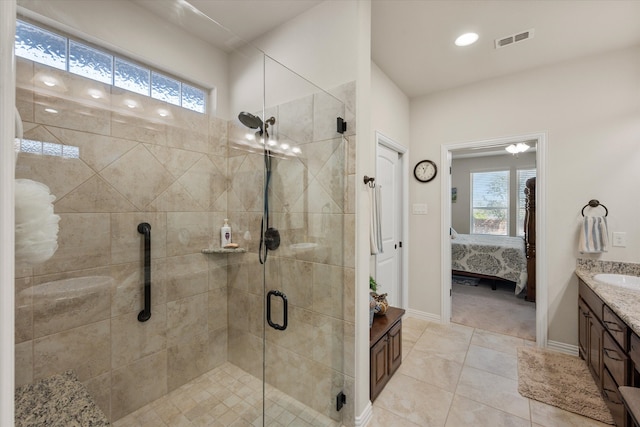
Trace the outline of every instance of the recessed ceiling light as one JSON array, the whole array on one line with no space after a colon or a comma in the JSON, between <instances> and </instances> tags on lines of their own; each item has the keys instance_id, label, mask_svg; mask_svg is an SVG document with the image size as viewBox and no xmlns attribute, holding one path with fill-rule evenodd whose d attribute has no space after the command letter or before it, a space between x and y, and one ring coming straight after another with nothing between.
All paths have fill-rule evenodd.
<instances>
[{"instance_id":1,"label":"recessed ceiling light","mask_svg":"<svg viewBox=\"0 0 640 427\"><path fill-rule=\"evenodd\" d=\"M471 33L465 33L460 36L455 40L455 44L458 46L466 46L470 45L474 43L478 40L479 37L477 33L469 32Z\"/></svg>"}]
</instances>

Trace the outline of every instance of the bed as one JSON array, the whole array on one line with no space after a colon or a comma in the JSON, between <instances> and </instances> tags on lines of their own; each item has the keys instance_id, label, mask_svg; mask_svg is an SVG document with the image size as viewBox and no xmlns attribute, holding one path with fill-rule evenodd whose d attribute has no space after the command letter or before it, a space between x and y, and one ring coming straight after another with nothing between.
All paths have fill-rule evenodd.
<instances>
[{"instance_id":1,"label":"bed","mask_svg":"<svg viewBox=\"0 0 640 427\"><path fill-rule=\"evenodd\" d=\"M524 237L517 237L490 235L484 235L452 234L452 274L514 282L516 296L525 291L525 300L535 302L535 177L526 181L525 190L526 203L525 210ZM495 290L495 281L493 286Z\"/></svg>"}]
</instances>

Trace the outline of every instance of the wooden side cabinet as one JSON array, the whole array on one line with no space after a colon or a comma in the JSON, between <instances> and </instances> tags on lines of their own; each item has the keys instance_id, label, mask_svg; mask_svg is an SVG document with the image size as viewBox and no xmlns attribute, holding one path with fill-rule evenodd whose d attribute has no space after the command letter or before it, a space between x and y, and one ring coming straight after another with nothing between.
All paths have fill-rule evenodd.
<instances>
[{"instance_id":1,"label":"wooden side cabinet","mask_svg":"<svg viewBox=\"0 0 640 427\"><path fill-rule=\"evenodd\" d=\"M370 333L370 399L373 402L392 376L400 366L402 361L402 316L406 310L393 307L389 307L385 315L375 317Z\"/></svg>"}]
</instances>

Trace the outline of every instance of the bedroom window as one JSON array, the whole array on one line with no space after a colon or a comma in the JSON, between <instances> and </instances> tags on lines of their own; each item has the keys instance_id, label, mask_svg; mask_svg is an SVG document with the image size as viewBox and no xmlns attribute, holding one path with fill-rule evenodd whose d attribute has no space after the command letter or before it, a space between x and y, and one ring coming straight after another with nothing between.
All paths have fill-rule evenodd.
<instances>
[{"instance_id":1,"label":"bedroom window","mask_svg":"<svg viewBox=\"0 0 640 427\"><path fill-rule=\"evenodd\" d=\"M471 182L472 186L471 197L471 234L480 234L509 235L509 189L510 173L507 169L502 171L480 172L475 172L471 173Z\"/></svg>"},{"instance_id":2,"label":"bedroom window","mask_svg":"<svg viewBox=\"0 0 640 427\"><path fill-rule=\"evenodd\" d=\"M524 236L524 223L525 215L526 199L524 191L526 182L528 179L536 176L536 169L518 169L517 172L518 193L517 202L517 236Z\"/></svg>"}]
</instances>

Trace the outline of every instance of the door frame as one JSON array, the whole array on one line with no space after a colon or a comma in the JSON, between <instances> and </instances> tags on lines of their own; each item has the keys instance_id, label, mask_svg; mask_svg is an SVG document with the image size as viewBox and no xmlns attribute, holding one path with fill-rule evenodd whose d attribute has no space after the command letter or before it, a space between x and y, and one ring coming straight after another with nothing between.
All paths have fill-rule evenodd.
<instances>
[{"instance_id":1,"label":"door frame","mask_svg":"<svg viewBox=\"0 0 640 427\"><path fill-rule=\"evenodd\" d=\"M451 247L450 238L451 216L451 198L447 195L451 194L451 151L460 149L479 148L487 148L492 146L501 145L520 140L537 140L536 157L536 247L547 248L546 231L545 225L547 212L546 205L546 141L547 137L545 132L531 134L517 135L485 140L446 144L441 144L441 164L450 168L446 179L441 179L441 256L441 322L449 325L451 318ZM538 347L547 347L548 333L548 309L547 257L546 250L537 251L536 262L536 342Z\"/></svg>"},{"instance_id":2,"label":"door frame","mask_svg":"<svg viewBox=\"0 0 640 427\"><path fill-rule=\"evenodd\" d=\"M375 131L375 153L376 175L378 175L377 164L378 154L378 146L382 145L389 149L396 151L399 155L400 170L402 178L400 183L402 188L400 194L400 213L399 217L401 221L401 237L402 247L400 253L399 271L401 276L401 280L399 284L399 299L401 308L408 308L408 273L409 269L408 262L409 257L405 251L409 246L409 232L408 227L409 223L408 212L408 191L409 185L408 181L409 175L408 155L409 151L408 148L401 145L379 131ZM375 265L377 269L377 259Z\"/></svg>"}]
</instances>

